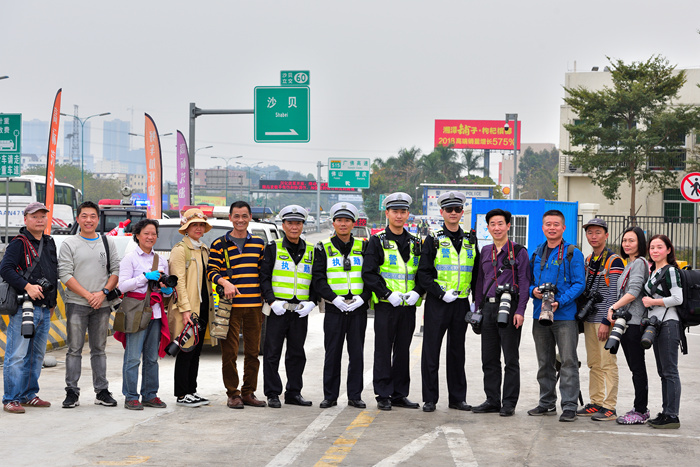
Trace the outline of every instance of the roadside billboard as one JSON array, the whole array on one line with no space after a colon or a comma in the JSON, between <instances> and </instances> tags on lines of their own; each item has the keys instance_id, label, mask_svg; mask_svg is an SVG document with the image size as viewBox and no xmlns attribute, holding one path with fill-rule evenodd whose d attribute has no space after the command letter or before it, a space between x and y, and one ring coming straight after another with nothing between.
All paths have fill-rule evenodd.
<instances>
[{"instance_id":1,"label":"roadside billboard","mask_svg":"<svg viewBox=\"0 0 700 467\"><path fill-rule=\"evenodd\" d=\"M507 131L505 127L505 120L435 120L435 147L441 145L445 147L451 145L455 149L478 149L501 150L513 150L514 142L512 124ZM520 151L521 131L521 122L518 121L517 135L518 139L517 146Z\"/></svg>"}]
</instances>

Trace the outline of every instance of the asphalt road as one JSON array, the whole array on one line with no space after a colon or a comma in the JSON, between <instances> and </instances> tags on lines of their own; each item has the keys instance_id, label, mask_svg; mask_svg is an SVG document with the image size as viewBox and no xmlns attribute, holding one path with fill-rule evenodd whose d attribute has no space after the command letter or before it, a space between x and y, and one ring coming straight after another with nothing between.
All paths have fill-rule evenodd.
<instances>
[{"instance_id":1,"label":"asphalt road","mask_svg":"<svg viewBox=\"0 0 700 467\"><path fill-rule=\"evenodd\" d=\"M476 414L447 409L443 348L441 375L441 396L436 412L395 408L388 413L376 410L371 379L373 352L373 319L369 320L365 352L365 389L362 397L368 404L366 411L346 406L347 397L342 393L338 406L324 410L317 408L322 398L323 336L322 329L323 317L316 309L310 316L303 395L314 403L310 408L284 405L281 409L262 408L228 409L221 377L219 349L208 349L202 357L198 391L213 401L210 406L195 408L176 407L173 392L173 357L160 360L160 395L169 408L128 411L122 407L121 382L122 346L110 337L107 351L110 388L119 404L115 409L93 405L88 348L84 350L81 406L74 409L60 408L64 395L65 349L49 353L58 359L58 366L42 370L40 396L55 405L47 409L28 408L24 416L0 412L0 437L3 445L2 466L41 465L66 466L111 465L177 466L198 465L280 466L285 465L431 465L435 466L542 465L697 465L695 457L700 451L700 399L696 388L700 387L700 333L697 329L688 337L690 354L679 358L683 391L679 430L655 430L647 426L622 426L612 422L596 422L581 417L573 423L560 423L558 417L531 417L525 412L537 404L536 363L530 318L526 319L521 348L521 398L514 417L504 418L494 414ZM468 402L475 405L484 401L480 356L480 339L469 330L467 337ZM620 388L617 411L622 414L632 407L633 391L630 373L620 353ZM421 337L413 337L410 399L421 401L420 365ZM652 352L647 352L647 364L650 380L650 406L652 415L661 410L661 392ZM580 373L584 400L588 391L588 372L585 366L585 349L581 338L578 350L584 367ZM263 400L261 370L257 394ZM423 315L418 309L417 332Z\"/></svg>"}]
</instances>

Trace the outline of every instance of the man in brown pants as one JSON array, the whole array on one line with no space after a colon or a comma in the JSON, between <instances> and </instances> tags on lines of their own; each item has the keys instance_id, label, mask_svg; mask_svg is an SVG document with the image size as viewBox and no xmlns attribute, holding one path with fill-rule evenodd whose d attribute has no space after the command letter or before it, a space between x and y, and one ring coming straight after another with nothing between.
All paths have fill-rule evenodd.
<instances>
[{"instance_id":1,"label":"man in brown pants","mask_svg":"<svg viewBox=\"0 0 700 467\"><path fill-rule=\"evenodd\" d=\"M261 327L264 317L262 313L262 301L259 283L259 268L263 255L264 241L258 237L251 235L247 229L252 217L250 206L245 201L236 201L231 205L229 215L234 229L214 241L211 246L207 269L208 277L213 284L223 287L223 295L220 299L219 307L230 307L230 319L227 337L221 341L222 349L222 372L228 398L227 404L230 408L243 409L245 405L257 407L265 407L266 403L257 399L254 393L257 387L259 364L258 356L260 345ZM239 377L236 365L239 346L239 331L242 331L244 343L243 385L239 391Z\"/></svg>"}]
</instances>

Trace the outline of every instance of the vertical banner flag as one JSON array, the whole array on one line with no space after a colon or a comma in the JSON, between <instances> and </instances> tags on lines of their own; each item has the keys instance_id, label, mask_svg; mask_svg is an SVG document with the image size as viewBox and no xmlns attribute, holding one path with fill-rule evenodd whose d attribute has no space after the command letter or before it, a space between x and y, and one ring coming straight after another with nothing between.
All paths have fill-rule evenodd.
<instances>
[{"instance_id":1,"label":"vertical banner flag","mask_svg":"<svg viewBox=\"0 0 700 467\"><path fill-rule=\"evenodd\" d=\"M55 191L55 173L56 153L59 131L60 111L62 88L57 91L53 107L50 128L47 158L46 183L45 186L45 205L48 209L47 220L47 225L45 231L47 235L51 234L53 212Z\"/></svg>"},{"instance_id":2,"label":"vertical banner flag","mask_svg":"<svg viewBox=\"0 0 700 467\"><path fill-rule=\"evenodd\" d=\"M190 203L190 170L187 144L183 135L178 129L177 134L177 191L178 208L181 212L184 207Z\"/></svg>"},{"instance_id":3,"label":"vertical banner flag","mask_svg":"<svg viewBox=\"0 0 700 467\"><path fill-rule=\"evenodd\" d=\"M148 203L147 217L151 219L160 219L162 215L162 165L161 150L158 132L155 123L151 117L146 112L145 117L145 147L146 169L146 188Z\"/></svg>"}]
</instances>

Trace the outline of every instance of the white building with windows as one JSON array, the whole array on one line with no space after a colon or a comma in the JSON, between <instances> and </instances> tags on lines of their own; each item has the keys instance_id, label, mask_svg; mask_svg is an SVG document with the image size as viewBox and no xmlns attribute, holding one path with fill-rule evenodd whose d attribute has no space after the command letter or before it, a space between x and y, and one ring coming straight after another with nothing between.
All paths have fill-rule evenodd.
<instances>
[{"instance_id":1,"label":"white building with windows","mask_svg":"<svg viewBox=\"0 0 700 467\"><path fill-rule=\"evenodd\" d=\"M569 105L563 104L560 111L560 146L561 151L558 178L558 201L577 201L585 203L595 203L600 205L598 215L629 215L630 198L631 192L629 185L622 185L620 189L621 198L612 204L604 197L600 189L592 183L590 177L570 162L570 157L562 153L571 149L569 134L563 125L575 123L577 117ZM700 149L700 135L694 134L685 136L685 151L678 163L678 185L667 188L661 192L651 193L647 187L637 185L636 202L637 216L663 216L668 219L679 218L693 218L693 203L689 203L681 196L679 187L681 178L686 174L685 160ZM584 87L590 90L597 90L612 86L611 74L606 68L602 71L597 71L597 67L591 72L570 72L565 74L565 84L566 88ZM680 91L677 103L700 105L700 89L697 85L700 81L700 69L685 69L687 81Z\"/></svg>"}]
</instances>

